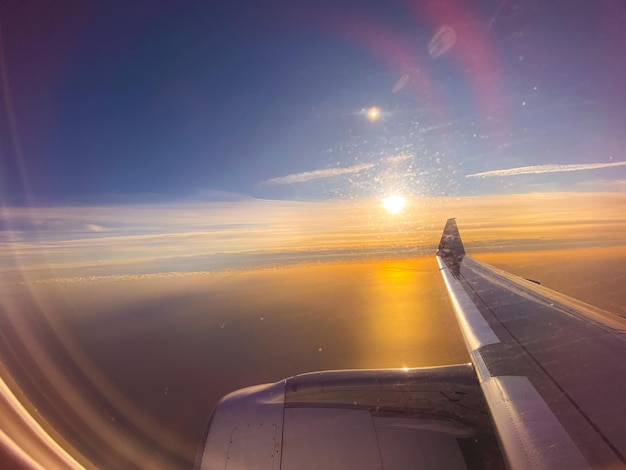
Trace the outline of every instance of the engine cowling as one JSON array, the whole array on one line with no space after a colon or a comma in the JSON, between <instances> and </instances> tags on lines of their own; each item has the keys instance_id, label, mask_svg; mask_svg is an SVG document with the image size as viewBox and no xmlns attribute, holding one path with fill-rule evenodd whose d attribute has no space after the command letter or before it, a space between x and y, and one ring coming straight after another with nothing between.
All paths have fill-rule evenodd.
<instances>
[{"instance_id":1,"label":"engine cowling","mask_svg":"<svg viewBox=\"0 0 626 470\"><path fill-rule=\"evenodd\" d=\"M225 396L217 405L212 416L205 444L196 467L203 470L297 470L330 469L389 470L412 468L471 468L473 460L502 462L485 402L472 366L468 364L435 368L331 371L299 375L279 382L242 389Z\"/></svg>"}]
</instances>

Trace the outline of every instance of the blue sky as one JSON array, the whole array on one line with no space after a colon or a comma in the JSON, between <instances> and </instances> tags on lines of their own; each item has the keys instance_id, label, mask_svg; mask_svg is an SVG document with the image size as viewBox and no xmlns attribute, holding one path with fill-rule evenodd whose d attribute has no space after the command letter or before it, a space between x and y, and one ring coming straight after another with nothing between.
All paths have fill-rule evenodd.
<instances>
[{"instance_id":1,"label":"blue sky","mask_svg":"<svg viewBox=\"0 0 626 470\"><path fill-rule=\"evenodd\" d=\"M471 8L455 1L335 2L80 2L66 0L57 2L30 1L3 8L2 34L4 97L1 118L2 197L5 205L51 205L133 200L149 195L166 200L199 195L232 193L264 198L309 199L376 197L393 191L426 196L522 192L537 184L562 188L589 181L625 180L626 168L621 167L484 180L464 177L469 174L534 165L563 165L624 162L626 60L624 54L623 4L582 0L545 3L483 0ZM291 183L265 184L268 180L319 171L318 177ZM371 123L361 111L376 106L382 109L381 119ZM442 27L452 34L442 39Z\"/></svg>"}]
</instances>

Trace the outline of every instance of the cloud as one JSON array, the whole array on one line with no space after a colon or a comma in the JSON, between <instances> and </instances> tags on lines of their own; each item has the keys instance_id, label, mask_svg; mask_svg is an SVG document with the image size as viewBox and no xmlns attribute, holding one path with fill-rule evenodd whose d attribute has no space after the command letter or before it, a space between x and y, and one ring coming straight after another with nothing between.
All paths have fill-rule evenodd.
<instances>
[{"instance_id":1,"label":"cloud","mask_svg":"<svg viewBox=\"0 0 626 470\"><path fill-rule=\"evenodd\" d=\"M582 191L593 192L626 192L626 179L609 180L605 179L598 179L596 180L591 180L579 182L575 186L578 190Z\"/></svg>"},{"instance_id":2,"label":"cloud","mask_svg":"<svg viewBox=\"0 0 626 470\"><path fill-rule=\"evenodd\" d=\"M347 167L323 169L293 174L285 176L265 180L260 183L262 185L271 186L304 182L316 179L329 178L350 174L358 173L367 170L384 163L389 163L394 164L403 162L412 159L414 155L406 154L401 154L392 156L385 157L374 163L362 163Z\"/></svg>"},{"instance_id":3,"label":"cloud","mask_svg":"<svg viewBox=\"0 0 626 470\"><path fill-rule=\"evenodd\" d=\"M353 166L340 168L332 168L305 172L269 179L261 182L261 184L270 186L277 185L297 183L323 178L329 178L349 174L357 173L374 167L375 165L371 163L362 163Z\"/></svg>"},{"instance_id":4,"label":"cloud","mask_svg":"<svg viewBox=\"0 0 626 470\"><path fill-rule=\"evenodd\" d=\"M514 176L526 174L537 174L563 172L581 171L608 168L622 166L626 166L626 161L621 162L601 163L575 164L565 165L559 164L537 165L533 166L519 167L507 169L494 170L466 175L467 178L478 178L497 177Z\"/></svg>"},{"instance_id":5,"label":"cloud","mask_svg":"<svg viewBox=\"0 0 626 470\"><path fill-rule=\"evenodd\" d=\"M166 204L54 207L5 207L0 215L0 223L12 230L0 231L0 284L26 276L30 279L151 274L158 272L212 271L237 268L241 266L322 260L371 253L386 253L389 248L397 250L430 246L434 252L445 219L454 216L461 217L467 242L509 240L514 244L527 239L540 246L555 240L564 245L567 239L576 244L623 243L626 224L622 217L626 193L605 192L573 192L441 198L410 198L402 216L392 216L383 209L379 199L307 201L248 200L221 202L174 202ZM87 232L84 227L89 224L107 227L103 232Z\"/></svg>"},{"instance_id":6,"label":"cloud","mask_svg":"<svg viewBox=\"0 0 626 470\"><path fill-rule=\"evenodd\" d=\"M383 162L392 163L400 163L408 160L413 158L413 155L407 154L403 154L405 155L401 155L386 157L382 159Z\"/></svg>"},{"instance_id":7,"label":"cloud","mask_svg":"<svg viewBox=\"0 0 626 470\"><path fill-rule=\"evenodd\" d=\"M102 232L106 230L103 226L95 224L86 224L85 227L88 230L92 232Z\"/></svg>"}]
</instances>

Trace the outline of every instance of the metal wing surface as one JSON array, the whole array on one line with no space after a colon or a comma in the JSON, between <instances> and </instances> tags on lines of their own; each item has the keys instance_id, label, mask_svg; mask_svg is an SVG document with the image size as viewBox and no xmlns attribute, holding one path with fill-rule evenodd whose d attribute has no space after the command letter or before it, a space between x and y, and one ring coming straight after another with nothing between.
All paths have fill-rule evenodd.
<instances>
[{"instance_id":1,"label":"metal wing surface","mask_svg":"<svg viewBox=\"0 0 626 470\"><path fill-rule=\"evenodd\" d=\"M624 467L626 452L626 320L622 317L590 306L547 289L533 282L514 276L479 262L467 256L454 218L446 224L437 255L439 265L450 295L458 321L492 416L507 463L514 468L618 468Z\"/></svg>"},{"instance_id":2,"label":"metal wing surface","mask_svg":"<svg viewBox=\"0 0 626 470\"><path fill-rule=\"evenodd\" d=\"M323 371L299 375L271 384L252 387L228 394L216 405L197 459L197 469L244 470L288 470L339 469L380 470L460 468L568 469L589 468L623 468L626 449L626 319L587 305L474 260L467 256L454 218L447 222L436 256L473 364L413 369Z\"/></svg>"}]
</instances>

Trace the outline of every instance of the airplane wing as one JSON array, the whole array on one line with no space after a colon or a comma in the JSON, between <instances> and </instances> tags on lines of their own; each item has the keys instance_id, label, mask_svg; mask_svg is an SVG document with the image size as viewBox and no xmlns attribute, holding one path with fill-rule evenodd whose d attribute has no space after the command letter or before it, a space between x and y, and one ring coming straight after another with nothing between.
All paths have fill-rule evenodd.
<instances>
[{"instance_id":1,"label":"airplane wing","mask_svg":"<svg viewBox=\"0 0 626 470\"><path fill-rule=\"evenodd\" d=\"M516 277L476 261L466 255L455 220L450 218L446 224L437 255L439 264L460 326L493 420L506 460L511 467L528 468L620 468L626 465L626 322L623 317L595 308L542 287L534 282Z\"/></svg>"},{"instance_id":2,"label":"airplane wing","mask_svg":"<svg viewBox=\"0 0 626 470\"><path fill-rule=\"evenodd\" d=\"M326 371L299 375L275 383L246 388L227 395L216 405L197 459L197 469L244 470L267 470L351 469L368 470L496 468L620 468L626 465L626 320L619 316L602 311L471 259L466 254L454 218L446 223L436 257L473 363L432 368Z\"/></svg>"}]
</instances>

